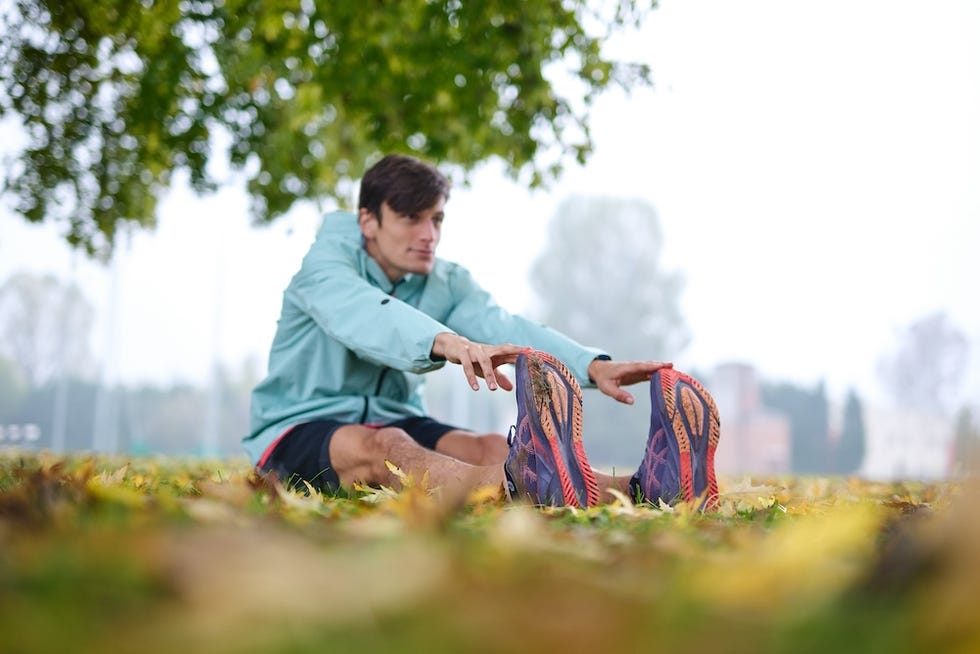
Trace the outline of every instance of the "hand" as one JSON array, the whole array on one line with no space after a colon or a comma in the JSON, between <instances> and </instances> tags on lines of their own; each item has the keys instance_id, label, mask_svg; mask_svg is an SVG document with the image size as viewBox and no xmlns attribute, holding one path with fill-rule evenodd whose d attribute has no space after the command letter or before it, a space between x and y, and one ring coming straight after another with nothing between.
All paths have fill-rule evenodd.
<instances>
[{"instance_id":1,"label":"hand","mask_svg":"<svg viewBox=\"0 0 980 654\"><path fill-rule=\"evenodd\" d=\"M478 377L484 377L488 390L496 390L498 386L508 391L513 390L513 384L506 376L495 369L501 365L515 362L524 348L510 344L492 345L474 342L453 333L443 332L436 335L432 348L431 355L462 366L464 373L471 387L475 390L479 390Z\"/></svg>"},{"instance_id":2,"label":"hand","mask_svg":"<svg viewBox=\"0 0 980 654\"><path fill-rule=\"evenodd\" d=\"M647 361L639 362L624 362L595 359L590 364L588 368L589 377L593 380L600 391L620 402L631 405L634 401L633 396L620 387L650 380L653 374L658 370L666 368L672 368L673 363Z\"/></svg>"}]
</instances>

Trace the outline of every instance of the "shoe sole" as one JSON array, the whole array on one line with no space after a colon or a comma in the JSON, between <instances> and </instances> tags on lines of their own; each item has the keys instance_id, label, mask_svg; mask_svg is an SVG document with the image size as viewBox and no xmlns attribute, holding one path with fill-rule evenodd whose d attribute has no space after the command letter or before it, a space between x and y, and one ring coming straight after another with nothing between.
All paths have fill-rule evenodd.
<instances>
[{"instance_id":1,"label":"shoe sole","mask_svg":"<svg viewBox=\"0 0 980 654\"><path fill-rule=\"evenodd\" d=\"M527 355L530 391L540 423L542 434L554 461L562 492L563 504L582 508L598 505L600 495L597 481L585 454L582 439L582 395L580 386L562 362L548 353L528 349ZM562 438L563 431L568 433L567 438ZM585 493L580 493L577 489L583 489ZM536 431L532 428L532 438Z\"/></svg>"},{"instance_id":2,"label":"shoe sole","mask_svg":"<svg viewBox=\"0 0 980 654\"><path fill-rule=\"evenodd\" d=\"M660 381L660 393L656 392L656 379L651 385L652 399L671 438L667 443L671 450L679 458L681 499L689 503L703 496L700 508L710 510L716 508L718 501L718 488L714 465L715 452L720 438L720 420L716 405L712 397L698 381L687 375L671 369L664 369L654 374Z\"/></svg>"}]
</instances>

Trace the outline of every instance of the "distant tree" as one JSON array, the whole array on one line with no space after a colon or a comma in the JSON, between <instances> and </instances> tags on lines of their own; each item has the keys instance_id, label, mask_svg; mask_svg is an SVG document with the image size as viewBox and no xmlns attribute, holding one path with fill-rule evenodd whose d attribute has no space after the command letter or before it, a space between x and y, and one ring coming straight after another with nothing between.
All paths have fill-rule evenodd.
<instances>
[{"instance_id":1,"label":"distant tree","mask_svg":"<svg viewBox=\"0 0 980 654\"><path fill-rule=\"evenodd\" d=\"M964 333L949 323L946 313L938 312L916 320L903 331L897 351L880 359L878 369L881 381L899 405L932 414L943 415L951 411L965 371L969 349L969 344Z\"/></svg>"},{"instance_id":2,"label":"distant tree","mask_svg":"<svg viewBox=\"0 0 980 654\"><path fill-rule=\"evenodd\" d=\"M41 436L36 443L19 442L20 446L70 451L98 449L108 451L139 454L199 455L203 453L201 425L208 399L208 389L186 384L163 386L153 385L101 387L95 382L75 377L54 377L37 387L27 388L13 372L14 368L0 357L0 424L37 425ZM221 419L216 441L218 455L240 455L244 453L241 440L248 430L248 413L250 393L258 379L255 361L247 360L236 371L221 367L218 377ZM97 427L98 398L111 394L117 410ZM51 410L60 397L64 397L67 422L59 428L56 412ZM117 442L107 443L103 434L94 433L100 428L118 434Z\"/></svg>"},{"instance_id":3,"label":"distant tree","mask_svg":"<svg viewBox=\"0 0 980 654\"><path fill-rule=\"evenodd\" d=\"M0 353L11 361L29 386L38 387L56 375L83 375L90 363L90 338L94 315L94 308L77 286L63 283L50 275L40 276L29 273L18 273L0 287Z\"/></svg>"},{"instance_id":4,"label":"distant tree","mask_svg":"<svg viewBox=\"0 0 980 654\"><path fill-rule=\"evenodd\" d=\"M65 414L70 417L63 426L63 433L57 437L62 441L56 445L59 449L72 450L88 450L92 448L93 441L92 437L98 386L94 382L74 377L66 379L52 378L41 385L29 389L19 406L12 415L11 422L22 424L37 424L42 435L36 446L42 448L52 448L59 427L55 424L55 412L51 409L56 403L59 393L64 393L65 405Z\"/></svg>"},{"instance_id":5,"label":"distant tree","mask_svg":"<svg viewBox=\"0 0 980 654\"><path fill-rule=\"evenodd\" d=\"M403 0L386 3L320 0L200 0L181 2L117 0L12 0L0 14L0 119L12 113L22 120L28 143L7 174L4 189L16 199L16 211L32 222L54 220L64 223L69 242L106 255L120 222L152 226L157 201L175 171L185 170L195 191L211 191L219 181L209 163L227 161L245 176L255 220L270 220L286 212L297 200L333 197L345 204L353 181L381 152L406 151L468 169L492 157L502 160L514 176L525 170L532 185L556 177L567 154L583 162L593 149L587 119L594 96L611 85L630 86L650 83L647 66L613 61L602 56L601 45L615 30L638 23L654 4L653 0L614 0L608 4L579 0Z\"/></svg>"},{"instance_id":6,"label":"distant tree","mask_svg":"<svg viewBox=\"0 0 980 654\"><path fill-rule=\"evenodd\" d=\"M259 362L253 358L246 358L235 370L223 365L217 378L220 385L221 409L220 431L218 439L219 451L226 454L243 454L242 437L249 432L249 409L252 390L261 379Z\"/></svg>"},{"instance_id":7,"label":"distant tree","mask_svg":"<svg viewBox=\"0 0 980 654\"><path fill-rule=\"evenodd\" d=\"M662 264L663 237L656 211L643 201L600 197L572 197L563 202L550 222L545 248L531 268L531 284L537 296L535 314L547 324L557 326L575 338L611 349L618 358L652 358L669 359L686 347L690 337L678 303L684 280L679 273L665 271Z\"/></svg>"},{"instance_id":8,"label":"distant tree","mask_svg":"<svg viewBox=\"0 0 980 654\"><path fill-rule=\"evenodd\" d=\"M17 369L12 362L0 355L0 423L11 422L13 414L20 406L26 394L27 390L23 380Z\"/></svg>"},{"instance_id":9,"label":"distant tree","mask_svg":"<svg viewBox=\"0 0 980 654\"><path fill-rule=\"evenodd\" d=\"M121 398L123 431L129 442L121 445L137 453L187 454L201 452L201 421L205 413L207 398L203 389L187 384L181 384L170 387L148 385L127 389Z\"/></svg>"},{"instance_id":10,"label":"distant tree","mask_svg":"<svg viewBox=\"0 0 980 654\"><path fill-rule=\"evenodd\" d=\"M861 400L852 388L847 395L844 408L841 435L836 447L836 454L837 472L844 474L852 474L859 470L863 462L866 450L866 433Z\"/></svg>"},{"instance_id":11,"label":"distant tree","mask_svg":"<svg viewBox=\"0 0 980 654\"><path fill-rule=\"evenodd\" d=\"M645 359L672 360L687 344L690 336L678 305L683 284L681 274L664 270L661 259L663 238L656 210L639 200L573 197L563 202L550 223L545 249L532 266L531 284L536 294L535 317L584 343L606 348L616 359ZM649 387L637 386L632 390L638 401L635 406L623 406L604 396L587 396L584 426L592 460L600 465L636 463L643 448L649 423Z\"/></svg>"},{"instance_id":12,"label":"distant tree","mask_svg":"<svg viewBox=\"0 0 980 654\"><path fill-rule=\"evenodd\" d=\"M958 474L980 472L980 427L975 423L973 415L969 408L964 407L958 412L956 420L954 442L951 465L951 471Z\"/></svg>"},{"instance_id":13,"label":"distant tree","mask_svg":"<svg viewBox=\"0 0 980 654\"><path fill-rule=\"evenodd\" d=\"M218 387L214 390L186 384L164 387L149 385L123 389L121 398L122 430L128 440L122 445L134 453L202 454L240 455L244 452L241 440L248 431L248 410L251 391L258 379L254 361L245 361L236 371L221 365L214 381ZM201 433L209 401L214 401L210 393L216 391L219 417L215 422L219 432L213 435ZM206 442L210 440L217 452L207 451Z\"/></svg>"},{"instance_id":14,"label":"distant tree","mask_svg":"<svg viewBox=\"0 0 980 654\"><path fill-rule=\"evenodd\" d=\"M820 382L813 390L785 383L762 385L762 398L763 404L787 416L791 424L792 443L791 452L792 468L794 472L806 474L824 474L832 471L831 456L829 441L829 423L827 398L824 383Z\"/></svg>"}]
</instances>

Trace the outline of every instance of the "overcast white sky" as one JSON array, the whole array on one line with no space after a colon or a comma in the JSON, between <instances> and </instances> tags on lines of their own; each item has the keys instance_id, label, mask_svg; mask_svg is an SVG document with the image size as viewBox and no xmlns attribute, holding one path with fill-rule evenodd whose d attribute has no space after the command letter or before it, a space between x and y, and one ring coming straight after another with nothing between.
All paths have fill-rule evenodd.
<instances>
[{"instance_id":1,"label":"overcast white sky","mask_svg":"<svg viewBox=\"0 0 980 654\"><path fill-rule=\"evenodd\" d=\"M980 3L969 0L906 1L664 0L640 33L612 43L608 54L650 63L656 88L603 96L594 108L592 124L597 150L585 168L572 167L554 189L532 193L506 180L493 163L476 172L470 188L453 191L440 255L465 263L508 309L524 311L531 300L525 273L542 246L548 218L570 193L640 197L658 209L664 229L666 263L687 276L683 307L694 341L676 360L678 367L706 369L731 359L754 363L768 378L810 383L825 378L834 394L856 385L868 398L879 396L875 364L905 324L930 312L944 309L973 345L963 399L980 400L980 305L975 288L980 277L980 16ZM162 203L158 230L134 235L117 260L115 305L108 270L69 253L54 226L28 226L5 210L0 213L0 281L17 270L50 271L81 284L100 311L93 346L113 379L205 381L214 352L232 366L252 355L264 363L285 286L311 241L320 217L307 206L268 228L249 228L244 193L230 187L204 199L178 188Z\"/></svg>"}]
</instances>

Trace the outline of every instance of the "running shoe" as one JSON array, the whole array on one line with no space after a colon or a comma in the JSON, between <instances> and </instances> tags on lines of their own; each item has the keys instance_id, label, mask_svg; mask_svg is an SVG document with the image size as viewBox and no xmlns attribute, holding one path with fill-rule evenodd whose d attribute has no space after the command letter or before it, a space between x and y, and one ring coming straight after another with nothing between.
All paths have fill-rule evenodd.
<instances>
[{"instance_id":1,"label":"running shoe","mask_svg":"<svg viewBox=\"0 0 980 654\"><path fill-rule=\"evenodd\" d=\"M700 508L711 510L717 506L718 490L714 467L714 458L720 435L720 419L714 400L698 381L688 375L672 369L663 369L655 372L650 382L651 402L651 422L644 458L630 484L631 494L639 501L674 503L699 501Z\"/></svg>"},{"instance_id":2,"label":"running shoe","mask_svg":"<svg viewBox=\"0 0 980 654\"><path fill-rule=\"evenodd\" d=\"M538 505L566 505L579 507L596 506L599 502L598 483L585 455L582 440L582 394L579 384L562 363L550 354L529 348L517 358L516 367L518 415L509 437L510 451L504 467L512 498L526 497Z\"/></svg>"}]
</instances>

